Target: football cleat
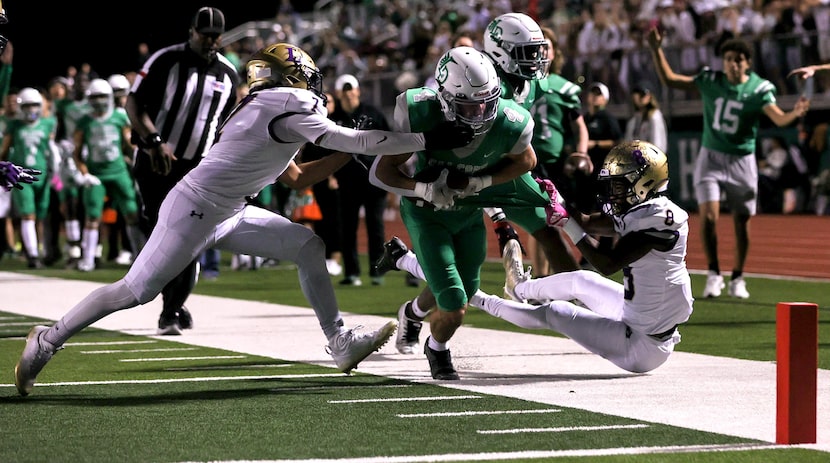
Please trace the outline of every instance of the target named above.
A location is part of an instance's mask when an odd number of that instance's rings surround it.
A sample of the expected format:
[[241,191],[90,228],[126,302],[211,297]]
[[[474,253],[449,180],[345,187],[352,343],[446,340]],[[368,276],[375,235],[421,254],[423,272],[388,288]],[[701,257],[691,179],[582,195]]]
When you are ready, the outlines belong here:
[[396,347],[399,353],[404,354],[414,354],[416,350],[419,340],[419,335],[423,325],[422,320],[420,320],[407,316],[407,308],[411,308],[411,301],[408,301],[399,308],[398,315],[398,329],[396,337]]
[[504,290],[505,298],[520,302],[526,303],[526,300],[518,297],[515,292],[516,285],[530,279],[530,273],[523,270],[523,265],[520,244],[515,240],[509,240],[504,249],[503,264],[505,271],[505,279]]
[[338,369],[347,374],[356,368],[358,364],[372,353],[378,350],[387,342],[394,332],[397,326],[396,321],[390,321],[379,329],[368,333],[359,333],[360,325],[350,329],[342,331],[331,339],[326,347],[326,352],[332,356]]
[[28,333],[25,346],[20,358],[15,367],[15,384],[20,395],[27,396],[31,391],[34,385],[35,379],[44,366],[61,347],[56,347],[43,339],[43,333],[50,328],[46,326],[39,325],[33,327]]

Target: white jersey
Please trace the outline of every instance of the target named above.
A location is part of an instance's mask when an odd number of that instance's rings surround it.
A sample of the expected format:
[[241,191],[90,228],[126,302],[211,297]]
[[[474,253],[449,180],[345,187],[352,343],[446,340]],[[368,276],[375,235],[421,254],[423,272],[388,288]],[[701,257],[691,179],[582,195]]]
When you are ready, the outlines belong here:
[[309,90],[277,87],[253,92],[234,109],[220,130],[217,142],[211,147],[207,156],[184,177],[183,181],[199,196],[215,204],[226,207],[241,208],[247,196],[252,196],[273,182],[282,174],[304,144],[309,142],[337,151],[374,155],[407,153],[424,149],[424,135],[419,133],[395,133],[371,130],[359,131],[339,126],[329,119],[323,101]]
[[644,333],[655,334],[668,330],[677,324],[687,321],[692,312],[692,303],[690,278],[685,262],[688,234],[688,213],[665,197],[661,196],[647,201],[632,208],[620,217],[614,217],[615,229],[622,236],[632,232],[645,232],[660,236],[676,235],[677,239],[672,249],[664,252],[653,249],[624,269],[624,299],[623,320],[633,329]]

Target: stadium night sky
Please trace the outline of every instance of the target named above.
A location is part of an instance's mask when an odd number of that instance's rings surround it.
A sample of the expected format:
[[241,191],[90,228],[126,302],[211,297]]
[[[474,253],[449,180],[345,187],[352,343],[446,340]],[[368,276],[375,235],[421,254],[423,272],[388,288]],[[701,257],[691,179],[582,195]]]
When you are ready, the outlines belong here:
[[[0,34],[9,39],[14,48],[12,85],[16,87],[43,86],[54,76],[64,75],[68,66],[89,62],[99,75],[105,76],[134,69],[137,61],[137,44],[146,41],[152,50],[187,39],[188,28],[193,15],[201,6],[213,6],[222,9],[226,16],[228,30],[248,21],[275,17],[280,0],[229,1],[189,0],[92,2],[66,1],[6,0],[2,3],[10,22],[0,26]],[[299,0],[293,3],[305,8],[314,2],[310,0]]]

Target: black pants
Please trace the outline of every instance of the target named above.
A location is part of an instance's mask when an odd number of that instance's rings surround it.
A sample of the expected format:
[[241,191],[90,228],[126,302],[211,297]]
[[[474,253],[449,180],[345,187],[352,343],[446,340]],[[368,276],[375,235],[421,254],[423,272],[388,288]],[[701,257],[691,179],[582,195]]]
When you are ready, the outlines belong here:
[[[159,211],[161,204],[169,192],[181,178],[198,163],[199,159],[189,160],[182,159],[173,162],[170,174],[163,176],[152,171],[149,156],[140,149],[137,153],[133,172],[137,187],[140,200],[140,210],[139,225],[144,234],[149,237],[158,220]],[[195,280],[198,262],[198,258],[192,261],[185,269],[165,286],[162,291],[163,303],[161,318],[173,319],[178,311],[184,304],[195,286]]]
[[364,182],[346,183],[340,182],[340,203],[342,227],[342,238],[341,245],[344,267],[344,275],[349,276],[360,276],[360,266],[358,257],[357,234],[359,223],[359,210],[362,205],[365,209],[365,219],[368,242],[368,249],[370,269],[370,276],[376,276],[373,264],[382,256],[385,237],[385,230],[383,216],[386,206],[386,192],[371,185],[366,181]]

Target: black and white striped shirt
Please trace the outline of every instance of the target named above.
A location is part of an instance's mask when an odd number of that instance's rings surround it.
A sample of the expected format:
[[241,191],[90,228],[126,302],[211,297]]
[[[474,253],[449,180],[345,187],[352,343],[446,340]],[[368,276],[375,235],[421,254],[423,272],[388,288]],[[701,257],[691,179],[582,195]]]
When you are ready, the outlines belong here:
[[217,54],[217,58],[208,63],[189,48],[188,43],[184,42],[160,49],[149,57],[136,77],[131,90],[138,104],[146,110],[163,139],[172,147],[176,158],[196,161],[205,155],[215,140],[218,128],[236,104],[236,88],[240,81],[240,76],[231,62],[221,54]]

